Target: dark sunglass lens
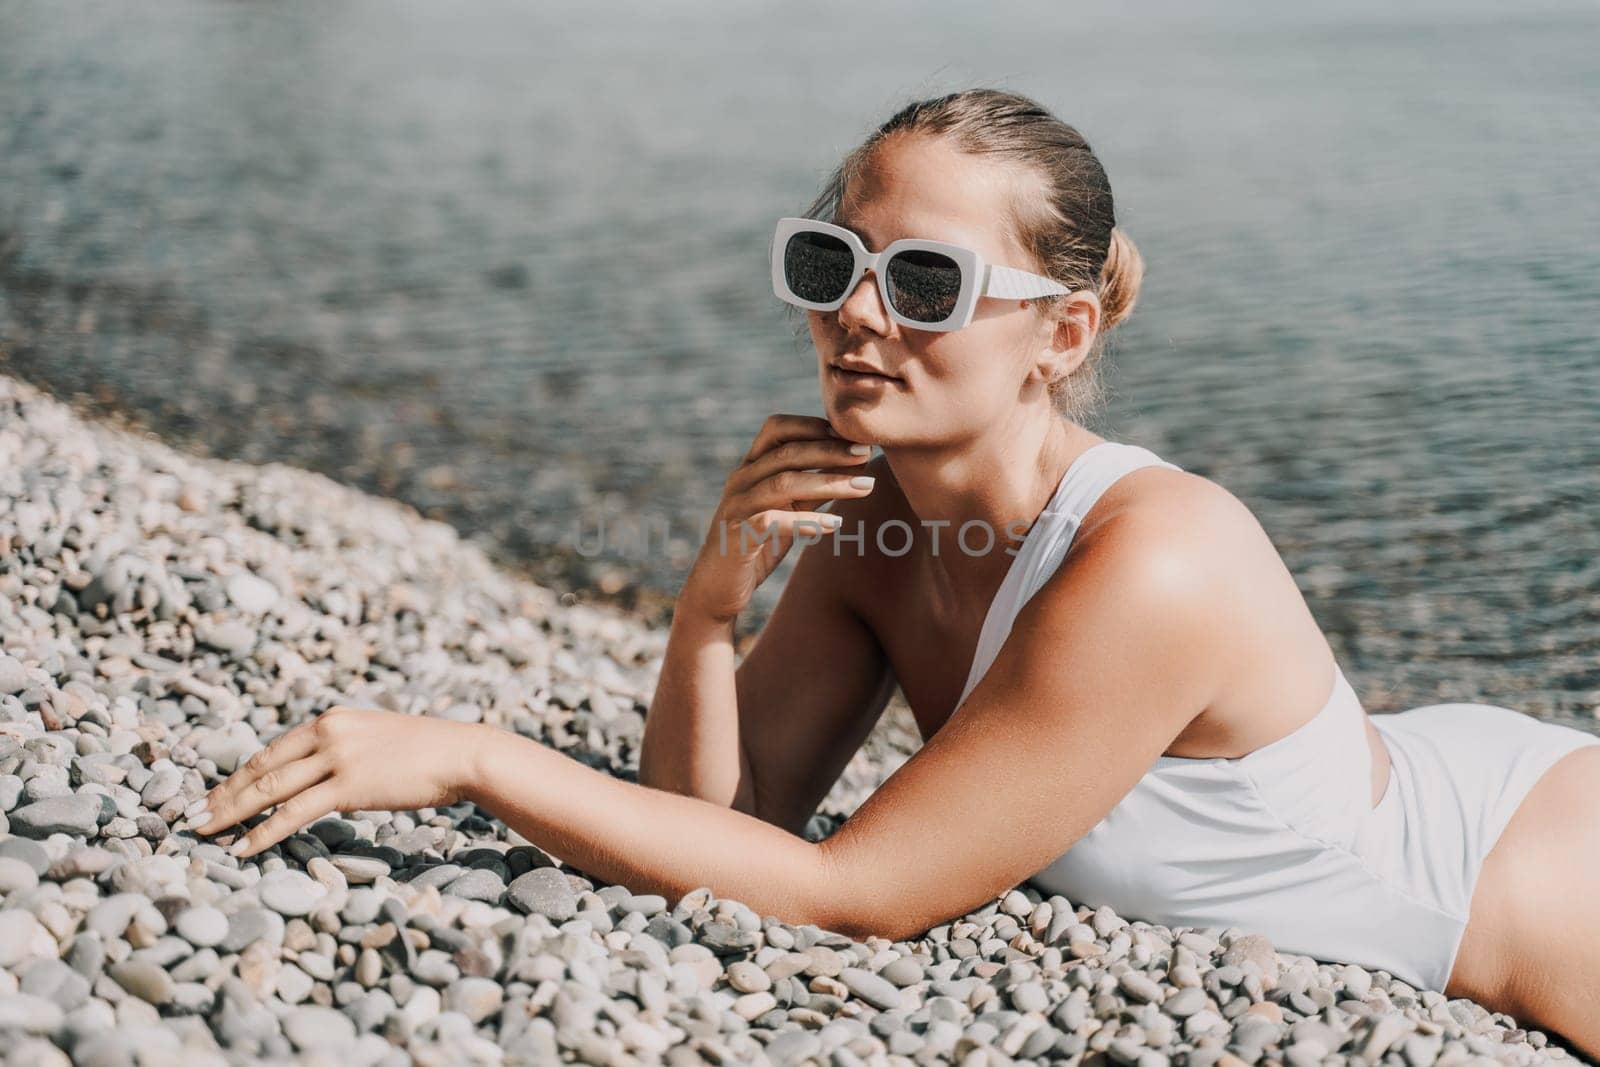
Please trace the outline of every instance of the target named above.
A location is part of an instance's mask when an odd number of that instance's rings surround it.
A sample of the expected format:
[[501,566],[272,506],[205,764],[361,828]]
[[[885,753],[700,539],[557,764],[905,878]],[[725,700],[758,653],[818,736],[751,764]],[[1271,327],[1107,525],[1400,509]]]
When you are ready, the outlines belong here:
[[962,274],[960,266],[951,258],[940,253],[923,250],[900,252],[890,260],[886,277],[893,306],[905,317],[919,322],[938,323],[948,319],[953,313],[961,290]]
[[802,299],[819,303],[831,302],[843,296],[853,270],[854,262],[851,250],[842,240],[829,234],[814,232],[801,232],[790,237],[784,252],[785,278],[790,289]]

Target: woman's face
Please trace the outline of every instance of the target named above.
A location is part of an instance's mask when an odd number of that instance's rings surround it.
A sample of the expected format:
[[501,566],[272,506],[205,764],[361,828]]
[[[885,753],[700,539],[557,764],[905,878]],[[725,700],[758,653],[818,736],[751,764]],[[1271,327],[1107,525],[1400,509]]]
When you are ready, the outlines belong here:
[[[1025,389],[1040,389],[1075,363],[1051,348],[1058,329],[1026,301],[981,297],[968,327],[947,333],[903,327],[888,316],[872,271],[867,271],[838,310],[806,313],[817,355],[825,417],[846,439],[882,445],[946,443],[993,427],[1015,413]],[[962,153],[939,140],[918,136],[901,136],[882,143],[848,193],[835,222],[855,232],[874,253],[902,236],[958,243],[978,251],[987,262],[1037,271],[1039,265],[1006,237],[997,221],[1017,189],[1014,170]],[[881,373],[884,377],[843,373],[836,365]]]

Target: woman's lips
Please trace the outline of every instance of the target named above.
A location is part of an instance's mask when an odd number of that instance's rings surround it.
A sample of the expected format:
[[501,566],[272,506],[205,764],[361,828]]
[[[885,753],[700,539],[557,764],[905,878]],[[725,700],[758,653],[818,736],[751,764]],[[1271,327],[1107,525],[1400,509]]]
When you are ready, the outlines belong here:
[[885,375],[847,370],[835,365],[829,364],[829,378],[840,384],[857,385],[874,385],[880,383],[886,384],[900,382],[901,379]]

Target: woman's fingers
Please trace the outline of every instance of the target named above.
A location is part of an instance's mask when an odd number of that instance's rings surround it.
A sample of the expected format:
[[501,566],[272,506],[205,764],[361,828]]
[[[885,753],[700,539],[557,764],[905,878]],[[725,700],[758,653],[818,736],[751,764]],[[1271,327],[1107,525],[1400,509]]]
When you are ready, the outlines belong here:
[[[818,502],[840,495],[823,474],[805,475],[804,469],[816,467],[837,471],[860,462],[824,418],[780,413],[767,417],[744,459],[727,478],[703,543],[679,599],[698,603],[711,618],[732,619],[745,609],[754,590],[768,577],[793,542],[793,528],[802,521],[819,530],[837,528],[835,518],[807,508],[802,513],[776,517],[760,514],[776,504],[781,511],[796,512],[797,501]],[[729,541],[743,536],[751,525],[777,535],[755,552],[743,547],[730,553]],[[755,498],[770,474],[784,481],[788,502]]]
[[827,420],[819,417],[784,413],[775,413],[769,415],[758,432],[743,462],[747,463],[776,446],[788,441],[814,438],[838,439]]
[[185,815],[192,818],[204,811],[216,811],[230,803],[261,777],[311,753],[317,746],[315,730],[318,719],[311,719],[294,727],[256,752],[229,777],[200,800],[186,808]]
[[866,474],[810,472],[788,470],[777,473],[750,488],[742,498],[743,505],[750,513],[772,508],[791,508],[804,501],[866,496],[873,490],[876,480]]
[[273,815],[234,842],[229,851],[236,857],[246,858],[270,847],[337,809],[336,788],[330,778],[294,795],[279,805]]
[[[284,765],[273,766],[250,779],[243,788],[229,788],[206,809],[191,816],[190,828],[201,834],[211,835],[226,829],[273,806],[284,807],[295,803],[295,799],[327,777],[331,769],[330,760],[319,752]],[[231,787],[231,779],[223,786]]]
[[838,528],[841,521],[840,517],[827,512],[795,511],[784,508],[773,508],[757,512],[727,531],[728,546],[742,552],[749,552],[766,545],[785,551],[798,537],[819,538]]
[[800,470],[845,471],[870,462],[871,446],[835,439],[804,439],[786,442],[773,448],[756,459],[743,464],[730,475],[728,484],[741,492],[784,470]]

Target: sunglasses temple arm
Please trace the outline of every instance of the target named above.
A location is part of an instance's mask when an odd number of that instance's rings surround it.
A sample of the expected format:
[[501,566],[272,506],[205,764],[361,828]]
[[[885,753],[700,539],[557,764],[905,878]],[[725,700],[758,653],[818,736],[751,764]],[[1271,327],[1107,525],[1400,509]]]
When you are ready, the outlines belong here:
[[1053,280],[1033,273],[1003,266],[990,264],[985,267],[986,276],[981,295],[1006,299],[1030,299],[1047,296],[1067,294],[1073,291]]

